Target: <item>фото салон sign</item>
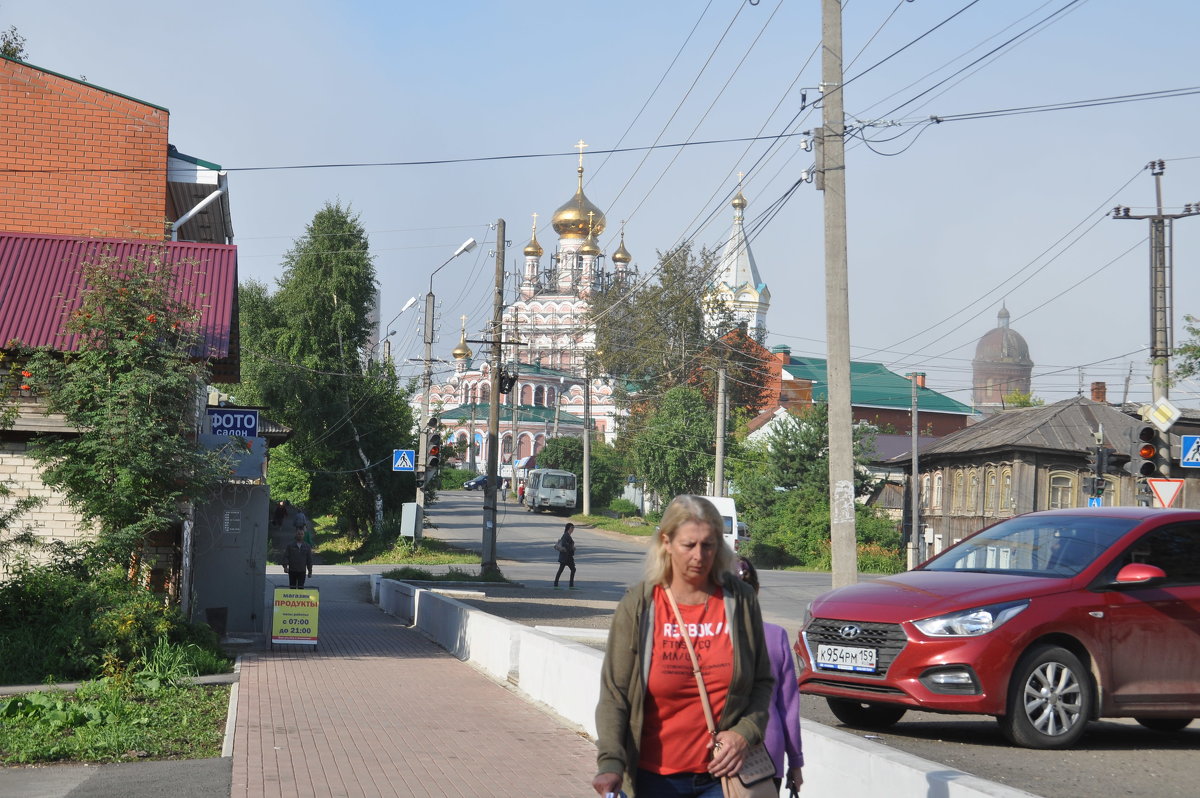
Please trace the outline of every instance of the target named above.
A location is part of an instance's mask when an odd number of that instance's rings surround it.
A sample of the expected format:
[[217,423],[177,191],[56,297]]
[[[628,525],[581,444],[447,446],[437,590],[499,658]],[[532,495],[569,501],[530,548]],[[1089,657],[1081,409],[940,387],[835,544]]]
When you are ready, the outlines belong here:
[[258,436],[259,418],[259,410],[215,407],[206,408],[210,432],[216,435],[237,435],[247,438],[254,438]]

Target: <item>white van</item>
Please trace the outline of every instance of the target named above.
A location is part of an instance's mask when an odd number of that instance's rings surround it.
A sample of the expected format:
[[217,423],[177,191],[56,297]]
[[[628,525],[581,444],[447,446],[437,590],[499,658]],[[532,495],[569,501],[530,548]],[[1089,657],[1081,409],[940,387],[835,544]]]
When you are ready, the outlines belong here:
[[530,512],[546,510],[568,515],[572,513],[576,505],[577,489],[577,479],[575,474],[567,471],[552,469],[535,469],[528,473],[522,502]]
[[722,517],[724,524],[724,539],[734,552],[738,551],[742,542],[748,540],[749,536],[747,525],[738,519],[735,499],[729,497],[707,495],[703,497],[713,504]]

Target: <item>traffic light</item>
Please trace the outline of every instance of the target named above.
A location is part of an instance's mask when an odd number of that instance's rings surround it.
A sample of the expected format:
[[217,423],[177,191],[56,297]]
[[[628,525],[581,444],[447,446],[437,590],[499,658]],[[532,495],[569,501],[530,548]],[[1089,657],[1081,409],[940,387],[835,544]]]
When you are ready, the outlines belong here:
[[1083,479],[1083,490],[1086,495],[1092,497],[1103,497],[1106,487],[1106,481],[1103,477],[1093,476],[1088,476]]
[[426,454],[427,454],[425,465],[427,481],[431,482],[435,479],[440,466],[440,451],[442,444],[442,437],[440,433],[434,432],[430,432],[428,438]]
[[1125,466],[1125,470],[1136,477],[1146,477],[1154,475],[1158,471],[1159,455],[1158,435],[1154,426],[1147,424],[1137,424],[1132,431],[1131,441],[1130,462]]

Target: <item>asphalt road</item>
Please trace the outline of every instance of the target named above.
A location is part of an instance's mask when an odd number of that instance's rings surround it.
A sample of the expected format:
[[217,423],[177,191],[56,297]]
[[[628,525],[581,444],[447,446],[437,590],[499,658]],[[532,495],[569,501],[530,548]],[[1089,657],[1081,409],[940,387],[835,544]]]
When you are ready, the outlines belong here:
[[[911,712],[888,731],[868,733],[844,727],[829,712],[823,699],[804,695],[802,702],[803,717],[923,758],[1047,798],[1093,798],[1097,795],[1157,798],[1194,798],[1200,791],[1200,720],[1180,734],[1166,735],[1145,730],[1129,719],[1093,723],[1078,747],[1068,751],[1037,751],[1010,747],[992,718]],[[647,540],[578,527],[576,533],[579,591],[567,594],[541,593],[551,586],[558,561],[552,546],[566,521],[558,516],[530,513],[511,501],[498,507],[497,555],[505,575],[526,585],[531,596],[544,595],[548,601],[587,600],[596,612],[586,618],[586,625],[601,625],[629,584],[639,579]],[[796,632],[809,601],[831,587],[831,575],[793,572],[759,571],[764,618]],[[481,548],[482,493],[453,491],[444,493],[428,514],[435,526],[427,534],[476,551]],[[501,602],[499,611],[516,606],[516,602]]]

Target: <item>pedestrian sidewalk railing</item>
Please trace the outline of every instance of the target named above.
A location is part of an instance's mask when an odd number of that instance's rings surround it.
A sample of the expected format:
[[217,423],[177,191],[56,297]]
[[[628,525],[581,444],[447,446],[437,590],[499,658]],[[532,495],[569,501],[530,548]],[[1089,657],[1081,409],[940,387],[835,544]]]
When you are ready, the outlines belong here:
[[[533,701],[541,703],[595,739],[594,711],[598,700],[603,653],[584,644],[497,617],[428,588],[375,576],[371,577],[374,602],[386,612],[416,628],[455,657],[510,685]],[[873,798],[884,793],[912,798],[1029,798],[1033,795],[873,743],[843,731],[809,722],[803,728],[805,795],[837,795],[841,798]]]

